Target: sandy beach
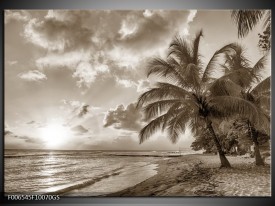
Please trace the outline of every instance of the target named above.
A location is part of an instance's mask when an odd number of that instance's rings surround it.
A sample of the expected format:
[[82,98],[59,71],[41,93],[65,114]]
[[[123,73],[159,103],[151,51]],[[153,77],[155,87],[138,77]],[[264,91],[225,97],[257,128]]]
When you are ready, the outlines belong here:
[[219,168],[220,164],[218,155],[205,155],[195,154],[193,155],[188,155],[161,160],[157,163],[159,164],[156,175],[134,186],[118,192],[107,195],[110,196],[123,196],[127,197],[134,196],[271,196],[271,188],[270,157],[266,161],[266,165],[261,167],[255,166],[253,158],[242,156],[232,157],[234,156],[229,156],[228,158],[233,168]]

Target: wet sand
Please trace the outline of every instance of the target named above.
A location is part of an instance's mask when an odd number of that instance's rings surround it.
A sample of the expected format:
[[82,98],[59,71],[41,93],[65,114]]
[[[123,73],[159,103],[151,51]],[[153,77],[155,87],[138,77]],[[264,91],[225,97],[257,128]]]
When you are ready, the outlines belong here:
[[252,158],[241,156],[234,157],[230,156],[228,158],[233,168],[220,168],[220,163],[218,155],[203,155],[195,154],[193,155],[187,155],[180,157],[175,157],[168,159],[158,161],[158,174],[134,186],[118,192],[107,195],[108,196],[123,196],[127,197],[138,196],[215,196],[271,196],[271,186],[270,159],[266,159],[266,166],[255,166],[254,159]]

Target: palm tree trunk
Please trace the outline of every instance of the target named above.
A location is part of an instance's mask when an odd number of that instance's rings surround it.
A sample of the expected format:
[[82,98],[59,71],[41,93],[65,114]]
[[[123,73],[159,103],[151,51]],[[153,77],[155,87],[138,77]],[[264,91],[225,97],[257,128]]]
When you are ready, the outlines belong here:
[[213,127],[212,126],[212,122],[209,120],[207,120],[207,125],[208,129],[211,134],[216,146],[217,150],[218,151],[221,163],[221,167],[225,167],[230,168],[231,166],[228,160],[225,155],[224,151],[223,151],[220,143],[217,136],[214,131]]
[[250,136],[254,144],[254,149],[255,161],[257,166],[263,166],[264,164],[264,162],[261,156],[259,148],[258,136],[258,132],[255,129],[248,120],[248,125]]

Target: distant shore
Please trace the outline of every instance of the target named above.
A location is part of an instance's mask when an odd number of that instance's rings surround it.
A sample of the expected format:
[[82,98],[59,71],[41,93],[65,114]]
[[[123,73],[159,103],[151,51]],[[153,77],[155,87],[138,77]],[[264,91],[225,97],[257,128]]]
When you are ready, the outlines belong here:
[[191,154],[158,161],[159,166],[157,170],[158,172],[156,175],[134,186],[121,191],[106,195],[107,196],[123,196],[127,197],[138,196],[215,196],[271,196],[271,183],[270,160],[266,160],[267,164],[262,167],[255,166],[253,158],[241,156],[234,157],[230,156],[228,158],[233,168],[219,168],[219,157],[216,155],[209,155]]

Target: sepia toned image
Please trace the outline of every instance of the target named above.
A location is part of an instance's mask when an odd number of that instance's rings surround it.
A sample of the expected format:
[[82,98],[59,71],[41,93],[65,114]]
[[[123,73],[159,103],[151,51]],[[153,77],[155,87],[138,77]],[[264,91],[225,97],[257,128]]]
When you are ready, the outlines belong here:
[[146,197],[191,197],[224,197],[271,196],[271,141],[270,137],[271,49],[271,10],[148,10],[6,10],[4,14],[5,21],[4,30],[4,99],[5,103],[4,112],[5,129],[4,136],[4,186],[5,194],[52,194],[63,196]]

